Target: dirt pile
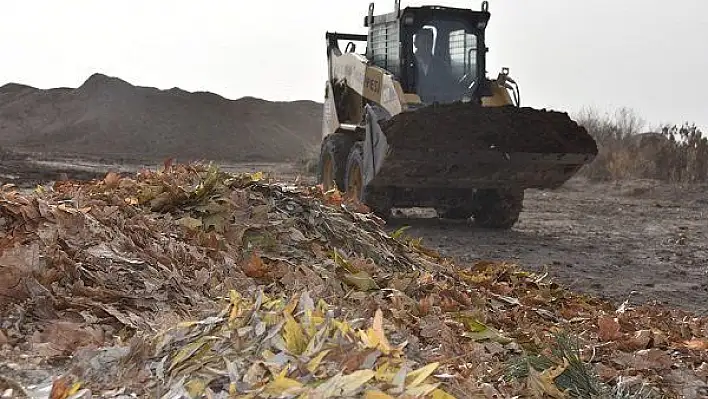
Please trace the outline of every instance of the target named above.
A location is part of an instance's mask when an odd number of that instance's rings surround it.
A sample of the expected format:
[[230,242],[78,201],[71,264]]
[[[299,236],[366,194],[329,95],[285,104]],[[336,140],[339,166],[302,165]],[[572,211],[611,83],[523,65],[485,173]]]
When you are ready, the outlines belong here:
[[412,112],[403,113],[381,124],[388,139],[393,147],[408,148],[426,148],[431,144],[429,140],[418,140],[411,132],[421,131],[420,138],[435,137],[435,146],[452,150],[467,149],[488,150],[492,149],[510,153],[515,152],[537,152],[597,154],[597,145],[585,129],[570,119],[566,113],[542,110],[525,107],[482,107],[476,104],[459,102],[455,103],[431,106]]
[[397,397],[470,398],[553,395],[557,397],[594,397],[639,387],[672,397],[703,389],[708,375],[708,319],[654,307],[617,309],[601,301],[568,292],[542,276],[526,273],[509,264],[483,263],[463,267],[449,262],[400,231],[388,236],[373,216],[355,211],[335,193],[322,194],[318,188],[293,187],[266,180],[258,175],[230,175],[198,165],[167,165],[165,169],[125,177],[114,174],[93,182],[61,182],[27,197],[5,190],[0,201],[0,339],[0,382],[9,388],[27,385],[29,369],[40,367],[63,376],[57,379],[33,377],[39,388],[52,389],[52,398],[64,398],[82,389],[102,397],[247,397],[360,397],[391,398]]
[[25,151],[57,153],[81,156],[94,156],[127,162],[134,160],[160,161],[171,156],[183,161],[206,159],[221,161],[289,161],[297,159],[319,141],[321,130],[321,105],[310,101],[287,102],[272,102],[248,97],[233,101],[211,93],[198,92],[190,93],[177,88],[166,90],[135,86],[117,78],[94,74],[79,88],[62,88],[43,90],[16,84],[10,84],[0,87],[0,145]]

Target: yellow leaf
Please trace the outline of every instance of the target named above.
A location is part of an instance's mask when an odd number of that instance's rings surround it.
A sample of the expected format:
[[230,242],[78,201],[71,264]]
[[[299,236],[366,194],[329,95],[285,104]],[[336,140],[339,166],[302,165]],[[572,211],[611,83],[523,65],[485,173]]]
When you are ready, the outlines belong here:
[[305,326],[307,332],[309,336],[313,336],[317,332],[319,327],[325,322],[325,318],[320,315],[314,313],[310,310],[305,311],[305,320],[308,321]]
[[355,287],[360,291],[365,291],[376,290],[380,289],[380,288],[370,275],[364,271],[359,272],[354,274],[344,274],[343,278],[345,282]]
[[464,315],[461,315],[457,318],[467,327],[469,331],[463,333],[462,336],[478,341],[491,340],[503,344],[507,344],[514,341],[504,336],[498,331],[478,321],[472,317]]
[[202,221],[188,216],[176,220],[176,224],[185,227],[191,230],[194,230],[202,226]]
[[433,390],[431,399],[456,399],[455,397],[442,390],[438,388],[438,389]]
[[387,394],[377,390],[374,391],[366,391],[364,398],[365,399],[393,399],[395,398]]
[[308,342],[303,329],[299,324],[290,314],[285,314],[286,322],[284,328],[283,338],[285,341],[287,349],[292,353],[297,355],[302,354],[307,347]]
[[200,379],[194,379],[185,384],[185,388],[190,397],[195,398],[201,396],[204,392],[206,388],[206,384]]
[[408,386],[413,387],[420,384],[434,372],[439,366],[439,362],[435,362],[427,365],[411,372],[405,377],[408,381]]
[[82,385],[80,382],[75,382],[69,390],[68,393],[67,397],[69,397],[77,393],[80,389]]
[[367,331],[358,330],[359,338],[363,345],[367,348],[376,348],[378,344],[378,338],[370,327]]
[[280,397],[297,394],[302,390],[303,386],[301,383],[296,380],[286,377],[281,374],[278,376],[264,388],[264,392],[270,395],[274,395]]
[[317,311],[321,314],[326,314],[329,307],[329,304],[325,301],[323,299],[319,299],[316,307]]
[[441,383],[437,383],[435,384],[424,384],[412,387],[408,387],[405,392],[405,395],[411,397],[423,397],[427,395],[436,389]]
[[402,226],[393,233],[392,232],[391,238],[396,239],[397,239],[402,236],[403,233],[411,227],[409,226]]
[[229,322],[231,322],[237,318],[240,314],[240,305],[242,301],[242,298],[238,292],[234,290],[230,290],[229,295],[230,302],[232,307],[229,318]]
[[344,335],[349,333],[353,331],[351,327],[348,323],[347,321],[343,321],[333,320],[333,322],[336,328]]
[[263,180],[264,176],[263,172],[259,171],[259,172],[254,173],[249,176],[252,181],[259,181]]
[[376,369],[375,380],[382,382],[390,382],[394,379],[395,373],[390,370],[390,365],[387,360]]
[[333,258],[334,258],[335,263],[343,268],[349,273],[355,274],[359,272],[359,270],[340,254],[339,253],[338,251],[334,250]]
[[329,349],[321,352],[314,358],[309,361],[307,367],[307,368],[309,372],[314,374],[317,369],[324,358],[330,351]]
[[288,315],[292,315],[293,312],[297,307],[299,300],[299,295],[293,295],[293,296],[283,311],[284,314]]
[[391,347],[385,335],[383,327],[383,315],[382,310],[378,309],[376,310],[372,328],[370,329],[369,336],[375,344],[380,351],[385,354],[389,354],[391,351]]
[[375,373],[373,370],[359,370],[347,375],[338,375],[332,378],[328,381],[319,386],[315,392],[322,393],[324,397],[342,397],[352,396],[361,386],[365,384],[374,377]]
[[172,361],[169,369],[170,371],[175,368],[179,364],[193,356],[201,350],[203,346],[207,345],[207,340],[201,339],[187,345],[183,348],[177,353]]

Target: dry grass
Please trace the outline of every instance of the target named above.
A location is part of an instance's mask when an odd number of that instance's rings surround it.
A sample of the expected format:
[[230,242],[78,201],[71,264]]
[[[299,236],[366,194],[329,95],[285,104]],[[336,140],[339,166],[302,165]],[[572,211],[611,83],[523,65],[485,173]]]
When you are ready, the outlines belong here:
[[580,175],[595,180],[620,180],[632,178],[653,179],[677,183],[705,182],[708,178],[708,140],[695,125],[686,123],[680,126],[664,125],[648,133],[644,133],[646,125],[645,121],[628,108],[621,108],[612,115],[601,116],[596,110],[586,109],[576,118],[579,124],[583,125],[597,141],[600,153],[594,162],[581,170]]

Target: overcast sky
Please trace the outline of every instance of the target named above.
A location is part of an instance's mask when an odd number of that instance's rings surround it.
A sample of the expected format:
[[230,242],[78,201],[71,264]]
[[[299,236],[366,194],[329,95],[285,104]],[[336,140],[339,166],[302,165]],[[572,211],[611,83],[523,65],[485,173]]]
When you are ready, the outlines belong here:
[[[19,82],[42,88],[79,85],[94,71],[119,77],[132,83],[166,89],[177,86],[189,91],[208,90],[232,99],[253,96],[271,100],[322,99],[326,75],[324,31],[366,33],[362,24],[369,0],[231,1],[65,0],[4,0],[0,2],[0,83]],[[508,66],[520,86],[523,105],[564,110],[573,113],[588,105],[605,111],[624,106],[632,108],[652,125],[690,121],[708,131],[708,25],[704,21],[708,8],[708,0],[658,1],[654,0],[490,0],[492,17],[488,30],[489,61],[488,72],[494,77],[502,66]],[[438,4],[479,9],[481,1],[441,0]],[[377,14],[391,11],[394,0],[376,1]],[[403,1],[403,6],[429,4],[437,1]]]

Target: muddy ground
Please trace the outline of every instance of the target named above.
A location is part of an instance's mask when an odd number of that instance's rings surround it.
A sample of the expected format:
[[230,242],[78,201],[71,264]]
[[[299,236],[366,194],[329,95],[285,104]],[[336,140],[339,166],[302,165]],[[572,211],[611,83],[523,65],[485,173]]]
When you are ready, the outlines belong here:
[[[510,231],[491,231],[474,227],[467,223],[440,220],[422,210],[405,213],[416,217],[397,217],[388,222],[391,231],[408,224],[407,235],[423,238],[423,243],[438,250],[444,255],[470,262],[481,260],[500,260],[516,263],[529,270],[546,272],[558,282],[576,291],[588,293],[612,300],[618,305],[629,299],[630,304],[655,302],[704,314],[708,313],[708,186],[693,186],[683,187],[650,181],[636,181],[617,183],[591,183],[582,179],[574,179],[559,190],[551,191],[527,190],[524,210],[517,225]],[[13,182],[29,188],[40,182],[55,180],[62,172],[69,177],[81,179],[103,176],[109,170],[132,172],[150,164],[111,165],[75,160],[48,160],[5,163],[3,183]],[[250,164],[221,164],[226,171],[265,171],[274,173],[277,178],[290,179],[300,176],[304,181],[312,182],[312,177],[302,174],[298,167],[286,164]]]
[[501,232],[474,228],[470,224],[432,219],[397,219],[390,222],[391,228],[409,225],[408,235],[423,237],[423,243],[439,250],[442,254],[466,261],[491,259],[513,262],[535,271],[546,271],[558,282],[578,292],[588,293],[611,300],[618,305],[629,299],[629,304],[658,303],[706,314],[708,310],[708,186],[680,187],[649,181],[596,184],[575,178],[561,189],[554,191],[527,190],[524,210],[517,225],[510,231]]

